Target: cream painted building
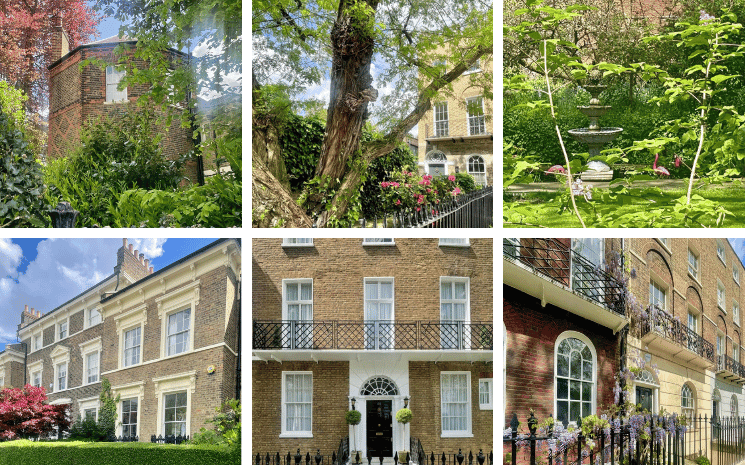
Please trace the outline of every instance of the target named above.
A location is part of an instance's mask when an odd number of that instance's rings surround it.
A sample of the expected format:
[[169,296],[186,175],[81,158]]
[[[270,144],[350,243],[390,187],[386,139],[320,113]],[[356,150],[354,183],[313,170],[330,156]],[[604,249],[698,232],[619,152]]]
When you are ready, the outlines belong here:
[[418,137],[418,159],[421,170],[426,174],[435,175],[449,175],[459,172],[466,172],[474,176],[476,183],[484,186],[493,184],[493,102],[484,96],[484,86],[479,81],[486,76],[491,76],[493,69],[492,55],[483,57],[453,83],[451,92],[446,95],[432,101],[432,107],[419,122]]

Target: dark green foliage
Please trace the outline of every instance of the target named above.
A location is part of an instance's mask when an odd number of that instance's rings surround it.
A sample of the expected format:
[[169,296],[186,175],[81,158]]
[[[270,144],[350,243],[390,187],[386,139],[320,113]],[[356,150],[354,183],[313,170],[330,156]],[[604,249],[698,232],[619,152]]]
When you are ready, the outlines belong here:
[[711,463],[707,457],[702,455],[703,456],[700,456],[695,459],[695,463],[698,465],[711,465]]
[[463,172],[459,172],[455,174],[455,182],[458,187],[460,187],[463,193],[468,193],[477,189],[477,186],[474,179],[472,175]]
[[68,441],[34,442],[27,440],[0,442],[0,465],[46,465],[50,464],[71,465],[181,465],[193,463],[208,465],[240,465],[240,454],[237,449],[224,446],[196,445],[168,445],[144,443],[117,443]]
[[325,125],[316,118],[307,118],[293,114],[289,116],[281,131],[279,141],[288,174],[290,178],[290,183],[292,190],[297,191],[301,190],[307,181],[313,177],[322,147]]
[[111,438],[115,436],[115,429],[117,418],[116,408],[121,396],[113,397],[111,390],[111,385],[108,379],[104,377],[101,382],[101,392],[99,398],[101,403],[101,407],[99,412],[98,429],[103,436],[103,438]]
[[99,428],[99,426],[95,419],[91,417],[87,417],[81,420],[79,416],[69,430],[70,435],[69,438],[73,440],[83,440],[102,441],[107,438],[106,432]]
[[374,160],[369,164],[368,171],[368,180],[363,184],[361,197],[362,209],[362,216],[368,218],[383,215],[383,196],[380,183],[384,181],[389,177],[390,173],[399,172],[405,167],[416,170],[417,162],[417,157],[413,154],[405,143],[401,143],[396,149],[386,156],[380,157]]
[[208,430],[203,427],[194,436],[190,441],[191,444],[227,444],[236,448],[239,452],[241,437],[241,408],[240,401],[236,399],[229,399],[220,406],[215,409],[217,415],[206,422],[215,424],[214,429]]
[[28,142],[22,133],[4,111],[0,107],[0,227],[43,227],[47,221],[45,212],[47,205],[43,200],[43,192],[44,188],[40,166],[30,148]]

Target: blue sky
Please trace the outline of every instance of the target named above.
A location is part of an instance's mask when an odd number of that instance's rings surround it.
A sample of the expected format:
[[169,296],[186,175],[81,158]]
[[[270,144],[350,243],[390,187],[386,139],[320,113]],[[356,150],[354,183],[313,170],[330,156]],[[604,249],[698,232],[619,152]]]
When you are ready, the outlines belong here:
[[[28,305],[45,314],[112,274],[116,261],[117,250],[122,246],[122,239],[12,239],[0,238],[0,351],[4,349],[6,343],[16,341],[16,331],[24,305]],[[216,239],[129,239],[136,249],[145,254],[156,271],[205,246]]]

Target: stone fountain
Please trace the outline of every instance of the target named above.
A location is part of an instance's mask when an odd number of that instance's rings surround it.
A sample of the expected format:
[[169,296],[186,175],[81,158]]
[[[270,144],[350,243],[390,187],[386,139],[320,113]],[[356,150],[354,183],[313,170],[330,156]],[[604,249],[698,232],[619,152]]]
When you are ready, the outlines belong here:
[[[621,133],[624,129],[615,127],[601,128],[597,120],[606,113],[612,106],[601,106],[598,97],[607,86],[599,84],[584,85],[583,88],[590,93],[592,97],[588,106],[578,106],[577,108],[589,118],[589,127],[569,130],[569,134],[577,140],[588,145],[589,153],[589,157],[592,158],[600,155],[600,150],[603,145],[611,141]],[[587,181],[602,181],[611,180],[613,176],[613,172],[607,164],[601,161],[594,160],[587,163],[588,170],[581,174],[581,179]]]

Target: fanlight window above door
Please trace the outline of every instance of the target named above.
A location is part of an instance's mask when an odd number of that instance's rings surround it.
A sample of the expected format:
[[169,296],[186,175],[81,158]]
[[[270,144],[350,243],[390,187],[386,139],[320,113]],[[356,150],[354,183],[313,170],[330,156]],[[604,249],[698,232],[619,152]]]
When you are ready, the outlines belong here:
[[384,377],[378,377],[368,380],[361,389],[360,395],[398,395],[399,393],[397,387],[393,381]]

